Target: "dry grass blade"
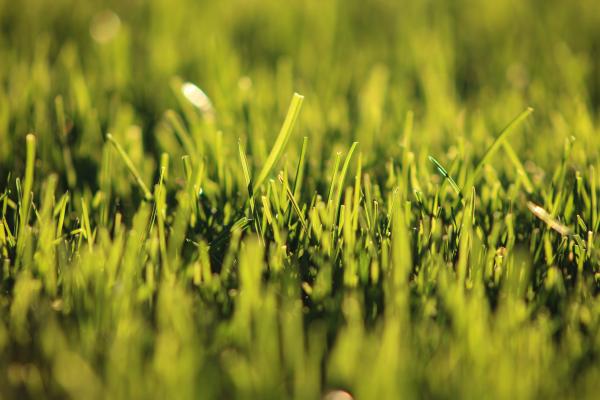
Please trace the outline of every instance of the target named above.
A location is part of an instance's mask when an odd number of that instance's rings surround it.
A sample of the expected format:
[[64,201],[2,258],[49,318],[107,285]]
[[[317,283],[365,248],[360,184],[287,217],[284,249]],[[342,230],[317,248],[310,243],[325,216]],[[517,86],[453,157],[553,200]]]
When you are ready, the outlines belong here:
[[564,236],[571,235],[571,229],[558,221],[549,214],[545,209],[538,205],[528,200],[527,205],[528,209],[538,218],[543,221],[552,229]]

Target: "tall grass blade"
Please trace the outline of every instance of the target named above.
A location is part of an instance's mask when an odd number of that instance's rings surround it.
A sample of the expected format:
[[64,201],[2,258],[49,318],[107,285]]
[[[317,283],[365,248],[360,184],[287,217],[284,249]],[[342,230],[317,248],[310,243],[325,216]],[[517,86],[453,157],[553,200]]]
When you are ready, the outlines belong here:
[[295,125],[298,116],[305,96],[295,93],[294,94],[283,124],[274,145],[257,177],[255,181],[254,187],[259,188],[270,173],[279,159]]

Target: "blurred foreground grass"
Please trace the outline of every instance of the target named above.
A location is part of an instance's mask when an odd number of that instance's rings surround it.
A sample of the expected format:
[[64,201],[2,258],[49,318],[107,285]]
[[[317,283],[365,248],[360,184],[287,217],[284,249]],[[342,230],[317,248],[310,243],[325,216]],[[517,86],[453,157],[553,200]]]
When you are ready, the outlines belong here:
[[598,199],[600,140],[600,6],[596,0],[499,1],[212,1],[171,0],[92,2],[65,0],[0,1],[0,398],[279,398],[318,399],[331,389],[346,389],[356,398],[595,398],[600,378],[600,224]]

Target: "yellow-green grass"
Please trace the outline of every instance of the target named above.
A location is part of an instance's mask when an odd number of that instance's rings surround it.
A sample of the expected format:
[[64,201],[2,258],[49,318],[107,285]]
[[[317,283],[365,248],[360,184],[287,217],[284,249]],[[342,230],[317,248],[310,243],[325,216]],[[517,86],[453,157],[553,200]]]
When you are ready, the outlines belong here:
[[318,399],[337,389],[360,399],[439,398],[595,398],[600,377],[600,277],[598,181],[600,146],[600,10],[596,0],[403,1],[381,0],[281,1],[271,0],[194,1],[174,0],[79,2],[72,0],[0,0],[0,398],[197,398]]

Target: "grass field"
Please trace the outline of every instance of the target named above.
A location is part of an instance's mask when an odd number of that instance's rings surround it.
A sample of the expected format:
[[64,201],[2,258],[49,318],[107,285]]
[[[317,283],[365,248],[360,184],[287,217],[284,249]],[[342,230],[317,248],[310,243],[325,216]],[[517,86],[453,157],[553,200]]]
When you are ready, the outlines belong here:
[[359,399],[467,399],[598,398],[600,375],[600,7],[598,0],[396,1],[392,0],[220,1],[164,0],[140,1],[0,0],[0,398],[147,399],[344,399],[342,390]]

